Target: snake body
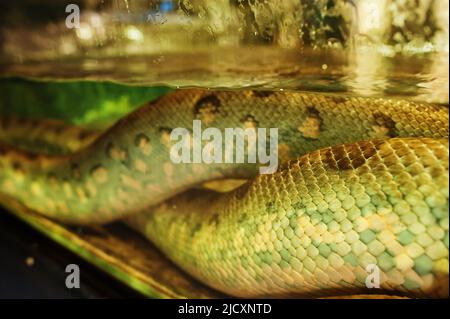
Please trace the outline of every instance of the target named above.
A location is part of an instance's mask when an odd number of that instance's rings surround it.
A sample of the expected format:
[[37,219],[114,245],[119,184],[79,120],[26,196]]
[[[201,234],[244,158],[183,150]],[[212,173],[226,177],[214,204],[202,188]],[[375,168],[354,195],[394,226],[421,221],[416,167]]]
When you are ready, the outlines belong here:
[[[409,295],[448,296],[448,108],[431,104],[399,100],[359,98],[307,93],[246,91],[216,91],[189,89],[171,93],[125,117],[91,143],[72,153],[60,155],[33,154],[2,145],[0,149],[0,190],[17,199],[34,210],[64,222],[83,224],[102,223],[125,217],[128,223],[150,238],[166,255],[188,272],[208,285],[231,295],[246,297],[269,296],[309,296],[366,292],[367,266],[376,265],[381,273],[381,290]],[[201,182],[224,177],[253,177],[257,174],[256,164],[175,164],[169,159],[170,131],[177,127],[191,128],[193,119],[200,119],[205,127],[277,127],[279,131],[278,155],[285,164],[274,174],[258,176],[233,192],[223,194],[202,190],[184,191]]]

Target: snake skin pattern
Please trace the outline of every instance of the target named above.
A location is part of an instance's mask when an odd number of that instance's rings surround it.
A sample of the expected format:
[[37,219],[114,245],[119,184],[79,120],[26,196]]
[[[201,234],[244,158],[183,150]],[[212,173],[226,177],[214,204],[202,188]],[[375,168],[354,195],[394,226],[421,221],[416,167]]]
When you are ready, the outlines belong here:
[[51,119],[28,119],[17,117],[9,117],[7,118],[0,118],[0,141],[4,141],[11,145],[18,145],[20,149],[35,152],[50,154],[71,153],[93,142],[100,134],[96,130],[68,124],[62,121]]
[[[65,222],[88,224],[110,221],[126,217],[128,223],[146,235],[170,258],[182,268],[205,283],[230,295],[246,297],[313,296],[365,293],[366,266],[376,264],[381,271],[381,291],[417,296],[448,296],[448,108],[430,104],[399,100],[361,98],[287,92],[235,91],[215,91],[192,89],[174,92],[124,118],[89,145],[69,154],[49,155],[24,152],[5,145],[0,146],[0,190],[16,198],[34,210]],[[274,174],[259,176],[231,193],[220,194],[203,190],[184,191],[201,182],[224,177],[253,177],[257,172],[255,164],[174,164],[169,159],[170,131],[176,127],[192,127],[192,119],[200,119],[205,127],[278,127],[280,161],[287,163]]]
[[[445,293],[448,277],[448,147],[446,139],[416,139],[412,138],[369,141],[323,149],[294,160],[274,175],[262,175],[244,187],[230,194],[219,194],[203,191],[192,191],[172,199],[144,213],[130,217],[128,221],[142,232],[174,261],[203,282],[229,294],[242,297],[313,296],[363,293],[367,276],[366,267],[371,264],[379,266],[382,273],[382,292],[400,292],[431,296]],[[361,165],[355,164],[342,168],[340,162],[356,153],[361,154]],[[199,203],[192,198],[202,198]]]

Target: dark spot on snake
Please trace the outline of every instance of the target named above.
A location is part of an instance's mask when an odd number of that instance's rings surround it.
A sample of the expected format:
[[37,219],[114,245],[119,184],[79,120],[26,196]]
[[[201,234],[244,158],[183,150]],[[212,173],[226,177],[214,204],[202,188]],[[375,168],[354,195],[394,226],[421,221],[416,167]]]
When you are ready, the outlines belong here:
[[38,157],[39,156],[35,153],[33,153],[27,152],[23,154],[26,159],[32,161],[37,159]]
[[346,150],[344,145],[339,145],[332,148],[331,147],[331,151],[335,161],[346,156],[347,156]]
[[300,167],[300,168],[304,166],[309,164],[309,160],[308,156],[302,156],[296,159],[291,160],[293,161],[284,162],[286,163],[281,163],[281,166],[279,167],[279,171],[281,171],[289,167],[289,165],[288,164],[292,162],[292,163],[296,162],[297,163],[296,165]]
[[345,103],[348,100],[344,97],[336,96],[332,95],[334,96],[329,96],[330,99],[337,104]]
[[321,151],[321,157],[322,161],[328,168],[338,170],[344,170],[355,169],[365,164],[367,160],[376,154],[384,142],[381,140],[375,140],[371,141],[365,141],[354,144],[340,145]]
[[384,141],[382,140],[370,140],[372,141],[367,141],[359,142],[358,145],[365,159],[369,159],[379,151],[384,143]]
[[351,145],[345,145],[344,147],[347,154],[350,159],[352,159],[361,155],[362,155],[361,149],[357,146]]
[[150,142],[150,138],[146,135],[143,133],[139,133],[135,138],[134,142],[135,146],[140,146],[142,142],[148,143]]
[[371,143],[361,143],[360,146],[361,152],[365,159],[369,159],[377,151],[373,144]]
[[[347,150],[344,145],[339,145],[330,149],[330,154],[329,152],[330,158],[330,162],[326,162],[333,168],[337,167],[337,169],[347,169],[351,167],[344,167],[343,164],[344,166],[347,162],[349,162]],[[347,161],[342,161],[343,159],[347,159]],[[341,162],[341,166],[339,166],[339,162]]]
[[96,182],[100,183],[104,183],[107,181],[108,177],[108,173],[106,168],[101,164],[97,164],[93,166],[90,171],[90,175],[93,177]]
[[0,126],[6,128],[8,128],[10,124],[10,120],[9,120],[5,117],[0,117]]
[[16,117],[16,124],[20,126],[27,124],[27,120],[26,119],[22,117],[18,117],[17,119]]
[[88,137],[90,136],[90,132],[86,131],[82,131],[78,133],[78,138],[79,140],[83,140]]
[[356,156],[358,157],[352,158],[351,163],[353,168],[357,168],[361,166],[366,162],[365,158],[361,156]]
[[0,156],[2,156],[8,153],[8,149],[1,145],[0,146]]
[[296,210],[297,210],[305,206],[303,204],[301,201],[299,201],[294,203],[293,202],[292,207]]
[[191,237],[194,237],[197,232],[200,231],[201,227],[202,227],[202,223],[201,222],[197,222],[193,227],[191,231]]
[[210,223],[208,224],[212,224],[217,225],[219,222],[219,216],[220,214],[216,211],[212,213],[210,218],[208,222]]
[[171,128],[165,127],[159,127],[158,129],[159,133],[165,133],[170,134],[172,130]]
[[69,178],[65,177],[63,179],[62,177],[62,182],[69,182]]
[[268,97],[274,94],[275,94],[275,92],[267,90],[252,90],[252,94],[257,97],[264,98]]
[[149,155],[151,151],[151,149],[150,138],[146,135],[144,133],[140,133],[138,134],[137,134],[134,140],[134,142],[135,146],[139,148],[144,155]]
[[[339,145],[332,148],[325,149],[321,153],[321,160],[324,165],[331,169],[338,170],[346,170],[353,169],[352,162],[349,157],[349,149],[346,149],[346,146],[342,145]],[[359,164],[361,162],[355,162]]]
[[246,195],[249,189],[250,185],[249,183],[245,183],[237,189],[235,191],[235,196],[237,200],[242,200]]
[[114,147],[113,143],[109,142],[106,147],[106,154],[109,158],[113,158],[113,153],[112,155]]
[[305,120],[302,125],[298,130],[301,132],[303,137],[307,140],[317,140],[318,136],[323,129],[323,120],[321,116],[319,111],[313,106],[307,107],[305,116],[306,116]]
[[321,119],[320,114],[320,113],[314,106],[311,106],[307,107],[307,112],[309,116],[319,118],[317,119]]
[[276,205],[275,201],[271,201],[267,203],[266,204],[266,210],[270,213],[278,212],[277,211]]
[[244,223],[248,217],[246,212],[245,211],[241,211],[240,210],[239,215],[237,222],[240,224]]
[[221,103],[218,97],[212,94],[210,94],[199,99],[196,103],[194,107],[194,116],[197,118],[200,113],[202,109],[204,109],[208,107],[212,107],[212,113],[215,114],[219,112],[219,108],[221,104]]
[[111,142],[107,144],[106,149],[106,155],[110,158],[114,160],[118,160],[124,165],[127,167],[131,166],[130,165],[129,154],[127,149],[125,148],[117,147]]
[[97,164],[95,165],[91,168],[90,173],[91,175],[95,174],[95,171],[103,168],[101,164]]
[[331,149],[327,148],[328,149],[324,149],[321,153],[321,160],[324,165],[331,169],[337,170],[338,168],[337,164],[334,158],[333,153]]
[[394,120],[386,114],[385,114],[381,112],[377,112],[373,114],[373,118],[375,123],[375,125],[388,129],[388,136],[391,137],[396,137],[398,136],[398,132],[396,128],[396,124]]
[[257,121],[255,117],[249,114],[245,116],[242,121],[245,123],[248,122],[253,123],[255,128],[259,126],[259,122]]
[[18,162],[14,161],[12,164],[12,167],[14,171],[20,171],[22,169],[22,165]]
[[336,161],[336,164],[339,170],[348,170],[353,169],[352,163],[348,157],[344,157],[339,159]]
[[53,129],[54,133],[59,134],[60,134],[64,131],[64,127],[62,126],[57,125],[57,127],[56,125]]
[[73,177],[73,178],[78,179],[82,176],[81,175],[80,168],[78,164],[72,164],[71,167],[71,173]]

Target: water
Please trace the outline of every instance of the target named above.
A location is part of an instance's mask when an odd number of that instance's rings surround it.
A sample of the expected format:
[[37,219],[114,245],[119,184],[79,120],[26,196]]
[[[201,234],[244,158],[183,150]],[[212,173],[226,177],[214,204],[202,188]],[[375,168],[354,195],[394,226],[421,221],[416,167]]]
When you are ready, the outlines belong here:
[[81,2],[79,28],[67,28],[65,8],[46,1],[41,4],[45,11],[40,12],[27,0],[19,6],[8,4],[1,14],[0,37],[0,76],[17,76],[45,81],[81,80],[109,81],[142,86],[167,85],[177,88],[190,87],[222,88],[233,89],[250,88],[328,92],[362,96],[390,97],[397,96],[422,101],[449,104],[448,1],[440,0],[417,3],[413,0],[321,0],[317,1],[233,0],[209,0],[151,1],[125,0],[106,1],[94,0]]
[[113,80],[117,82],[143,86],[166,85],[176,88],[191,87],[222,88],[232,89],[249,88],[280,90],[296,90],[322,92],[332,92],[351,95],[382,97],[401,97],[430,102],[449,104],[449,90],[448,55],[444,53],[430,53],[421,55],[388,57],[369,51],[357,52],[346,55],[336,52],[317,53],[305,51],[301,53],[293,50],[278,50],[263,48],[248,48],[236,50],[200,51],[193,53],[137,56],[122,58],[85,59],[81,64],[77,62],[57,61],[10,65],[3,69],[5,73],[44,80],[65,79]]

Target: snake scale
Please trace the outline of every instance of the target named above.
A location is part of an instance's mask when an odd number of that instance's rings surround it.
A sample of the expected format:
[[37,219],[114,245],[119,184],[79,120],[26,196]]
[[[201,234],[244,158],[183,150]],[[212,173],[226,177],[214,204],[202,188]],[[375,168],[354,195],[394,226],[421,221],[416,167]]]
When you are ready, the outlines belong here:
[[[375,293],[391,293],[411,296],[448,297],[449,208],[448,203],[448,107],[397,99],[379,99],[308,93],[260,91],[215,91],[199,89],[184,89],[168,94],[130,114],[95,138],[82,131],[72,139],[57,125],[47,128],[54,131],[50,141],[56,144],[76,140],[71,152],[58,155],[39,154],[18,149],[4,144],[0,144],[0,191],[17,199],[33,210],[63,222],[88,225],[123,219],[150,239],[173,261],[187,272],[210,286],[233,296],[248,297],[306,297],[375,292],[366,288],[367,266],[376,265],[380,271],[381,286]],[[175,164],[169,159],[170,131],[177,127],[191,127],[193,119],[199,119],[205,127],[225,128],[230,127],[277,127],[279,131],[278,154],[282,164],[274,174],[259,175],[256,164]],[[192,187],[206,181],[221,178],[252,178],[233,192],[221,193]],[[4,122],[1,130],[15,131]]]

